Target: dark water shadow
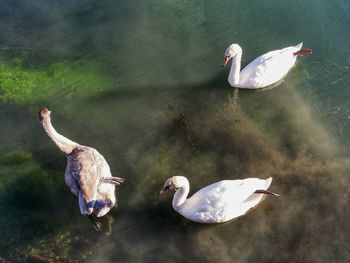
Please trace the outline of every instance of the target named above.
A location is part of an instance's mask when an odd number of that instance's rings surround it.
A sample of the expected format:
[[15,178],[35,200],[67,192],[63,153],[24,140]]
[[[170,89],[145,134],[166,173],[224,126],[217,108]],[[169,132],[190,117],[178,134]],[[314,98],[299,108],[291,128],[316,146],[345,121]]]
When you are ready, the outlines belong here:
[[[98,96],[91,97],[88,101],[95,105],[110,104],[110,109],[118,109],[118,103],[127,100],[135,101],[148,96],[149,101],[158,98],[172,97],[176,100],[155,101],[152,108],[164,112],[161,123],[153,133],[142,132],[146,120],[142,118],[136,120],[133,125],[139,132],[140,139],[132,141],[127,147],[121,146],[120,154],[128,167],[129,185],[119,191],[121,206],[118,219],[121,229],[110,234],[118,249],[108,243],[91,262],[98,261],[102,255],[108,255],[108,262],[120,258],[129,261],[150,262],[151,258],[161,262],[171,255],[174,260],[188,260],[206,262],[215,261],[214,254],[219,255],[223,262],[229,262],[233,258],[257,260],[262,255],[262,262],[270,262],[279,257],[283,261],[294,255],[299,263],[304,258],[317,258],[320,246],[317,240],[327,240],[326,236],[336,231],[341,237],[338,246],[348,238],[341,234],[345,221],[341,220],[342,227],[325,229],[325,223],[322,217],[326,212],[329,222],[338,222],[345,200],[349,200],[349,195],[341,191],[345,186],[340,178],[350,169],[345,160],[340,162],[336,156],[341,156],[342,152],[323,129],[322,125],[311,119],[307,101],[302,99],[295,89],[281,89],[282,93],[289,96],[279,97],[272,93],[256,98],[269,107],[248,114],[244,103],[247,97],[257,96],[259,92],[245,91],[240,92],[240,102],[236,109],[232,109],[229,102],[234,90],[227,88],[225,73],[220,73],[215,79],[203,84],[179,88],[147,87],[138,88],[130,87],[130,91],[108,91]],[[246,216],[224,225],[214,226],[204,226],[187,222],[171,208],[171,197],[161,200],[158,195],[159,189],[166,178],[176,174],[189,177],[193,189],[191,193],[210,183],[223,179],[233,179],[245,177],[275,177],[271,188],[283,195],[279,200],[269,199]],[[259,118],[269,121],[273,131],[266,132],[266,127],[256,123]],[[332,205],[332,200],[338,200],[342,205],[336,206]],[[329,255],[335,255],[335,246],[328,251]],[[319,144],[328,140],[328,146]],[[303,112],[296,112],[295,108],[303,109]],[[213,256],[206,254],[208,250],[212,251]],[[309,255],[310,248],[315,254]],[[169,101],[174,105],[169,109]],[[161,253],[155,253],[156,247]],[[342,258],[348,256],[343,252]]]

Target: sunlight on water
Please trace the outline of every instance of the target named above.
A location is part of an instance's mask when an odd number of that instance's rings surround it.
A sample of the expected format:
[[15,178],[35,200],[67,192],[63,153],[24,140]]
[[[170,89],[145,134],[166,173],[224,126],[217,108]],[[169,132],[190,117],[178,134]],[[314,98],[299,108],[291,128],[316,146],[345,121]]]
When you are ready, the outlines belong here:
[[[349,94],[350,33],[349,1],[240,1],[116,1],[6,1],[0,3],[0,92],[0,166],[1,224],[0,260],[5,259],[11,262],[81,262],[349,262],[350,212],[348,206],[350,195],[348,190],[350,113]],[[37,112],[43,105],[52,110],[52,123],[58,131],[74,141],[96,148],[106,159],[114,176],[124,177],[128,180],[117,188],[118,207],[110,213],[114,219],[110,236],[107,216],[102,218],[103,232],[95,232],[88,219],[79,213],[78,203],[64,184],[65,158],[47,137],[37,119]],[[245,216],[223,225],[204,226],[186,221],[171,208],[171,195],[160,197],[159,192],[165,180],[174,175],[183,175],[189,178],[192,193],[209,184],[220,180],[253,177],[274,177],[270,190],[281,194],[280,198],[267,197],[265,201]],[[302,41],[305,48],[312,48],[314,54],[300,58],[288,76],[276,86],[259,91],[231,89],[227,81],[229,69],[219,68],[226,47],[234,41],[243,47],[242,66],[259,55],[271,50],[297,44]]]

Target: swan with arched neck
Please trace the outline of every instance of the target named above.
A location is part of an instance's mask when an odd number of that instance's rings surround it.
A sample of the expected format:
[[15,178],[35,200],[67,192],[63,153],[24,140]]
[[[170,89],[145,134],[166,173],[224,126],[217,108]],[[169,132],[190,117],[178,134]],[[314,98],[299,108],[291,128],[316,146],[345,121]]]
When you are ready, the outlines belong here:
[[257,89],[269,86],[279,81],[288,74],[291,68],[295,65],[297,57],[312,53],[312,49],[302,49],[303,43],[281,49],[268,52],[258,57],[241,70],[242,49],[239,45],[234,43],[229,46],[225,51],[224,60],[221,66],[223,67],[227,64],[229,60],[232,60],[228,81],[232,87],[248,89]]
[[173,209],[189,220],[201,223],[221,223],[226,222],[243,215],[256,206],[262,201],[267,194],[276,196],[280,196],[267,190],[272,182],[272,178],[265,179],[251,178],[240,180],[225,180],[214,183],[201,189],[189,198],[187,198],[189,193],[190,188],[188,179],[183,176],[174,176],[166,180],[160,194],[162,194],[170,189],[175,191],[172,203]]

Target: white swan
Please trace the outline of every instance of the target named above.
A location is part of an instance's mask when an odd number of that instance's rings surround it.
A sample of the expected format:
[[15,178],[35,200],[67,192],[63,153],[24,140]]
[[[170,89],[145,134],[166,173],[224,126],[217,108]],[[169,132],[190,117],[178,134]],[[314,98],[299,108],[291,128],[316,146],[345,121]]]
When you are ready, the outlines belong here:
[[295,64],[297,56],[302,56],[313,52],[309,49],[302,49],[303,42],[295,46],[288,47],[278,50],[271,51],[258,57],[250,63],[241,71],[241,66],[242,48],[237,44],[232,44],[226,49],[225,53],[224,60],[221,66],[225,66],[230,59],[232,59],[232,64],[228,79],[229,83],[233,87],[249,89],[256,89],[268,86],[277,82],[283,78]]
[[264,195],[267,194],[278,196],[280,195],[267,191],[272,181],[272,177],[265,180],[255,178],[251,178],[240,180],[223,180],[203,188],[187,199],[189,192],[189,182],[186,177],[180,176],[173,176],[166,181],[163,188],[159,193],[162,194],[168,190],[175,190],[172,205],[175,210],[189,220],[201,223],[222,223],[243,215],[249,210],[259,204],[264,199]]
[[72,192],[78,199],[81,214],[88,215],[93,222],[95,228],[99,231],[100,224],[94,216],[101,217],[108,213],[111,208],[115,206],[116,201],[115,192],[115,186],[123,183],[125,179],[118,177],[112,177],[109,166],[103,156],[96,149],[86,146],[84,146],[70,140],[57,132],[51,124],[51,112],[46,108],[42,108],[39,112],[39,118],[46,133],[58,147],[67,157],[67,164],[65,174],[65,182]]

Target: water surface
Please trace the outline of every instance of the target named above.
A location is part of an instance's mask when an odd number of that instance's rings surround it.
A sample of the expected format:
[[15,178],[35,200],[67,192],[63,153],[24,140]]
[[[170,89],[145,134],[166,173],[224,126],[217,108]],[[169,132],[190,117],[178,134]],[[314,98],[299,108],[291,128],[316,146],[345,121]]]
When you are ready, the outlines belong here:
[[[349,95],[350,31],[350,4],[344,0],[278,1],[274,0],[260,1],[160,1],[13,1],[5,0],[0,3],[0,136],[0,162],[1,228],[0,257],[15,262],[32,261],[144,262],[346,262],[350,259],[349,194],[348,190],[350,113]],[[74,141],[94,147],[102,153],[110,165],[113,175],[128,179],[117,191],[119,206],[109,214],[115,219],[109,236],[107,218],[102,218],[103,232],[96,233],[87,218],[80,215],[77,201],[64,185],[65,158],[48,138],[37,120],[37,112],[44,105],[52,110],[52,121],[57,130]],[[237,179],[250,177],[275,178],[270,189],[281,194],[280,199],[269,197],[249,214],[227,224],[208,226],[189,222],[172,210],[171,196],[159,197],[159,191],[166,179],[174,175],[185,175],[191,182],[191,193],[206,185],[222,179]],[[239,91],[237,96],[227,82],[228,68],[223,70],[219,67],[226,47],[235,41],[243,47],[243,65],[266,51],[300,43],[314,51],[312,55],[298,59],[297,65],[277,87],[261,91]]]

